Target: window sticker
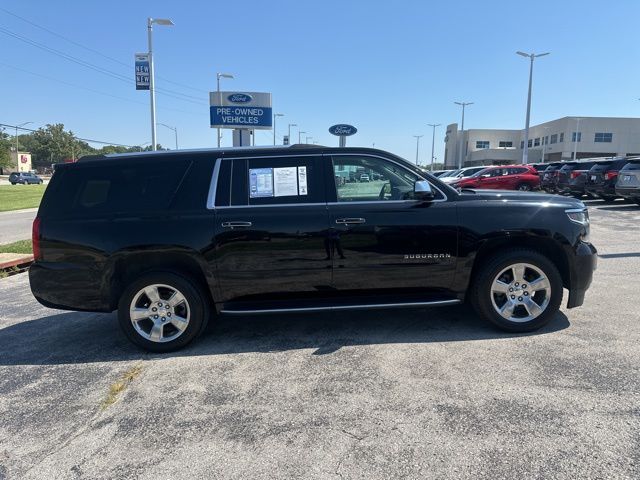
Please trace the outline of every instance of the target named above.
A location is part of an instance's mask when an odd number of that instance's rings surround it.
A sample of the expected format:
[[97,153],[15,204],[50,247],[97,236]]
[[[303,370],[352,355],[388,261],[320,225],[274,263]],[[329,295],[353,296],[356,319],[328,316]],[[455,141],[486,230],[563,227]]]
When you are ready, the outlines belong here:
[[301,166],[297,167],[298,173],[298,194],[302,196],[307,195],[308,191],[307,186],[307,166]]
[[298,189],[296,171],[296,167],[273,168],[274,186],[274,197],[289,196],[294,196],[298,195]]
[[273,168],[258,168],[249,170],[250,190],[250,198],[255,198],[274,197]]

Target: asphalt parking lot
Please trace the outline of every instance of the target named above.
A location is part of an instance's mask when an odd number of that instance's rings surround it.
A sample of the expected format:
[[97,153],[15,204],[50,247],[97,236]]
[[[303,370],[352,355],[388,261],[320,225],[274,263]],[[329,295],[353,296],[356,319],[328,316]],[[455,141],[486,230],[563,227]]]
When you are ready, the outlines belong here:
[[[638,307],[640,276],[640,206],[589,202],[593,241],[600,253],[598,269],[583,308],[562,311],[545,330],[525,335],[508,335],[481,322],[468,307],[230,318],[217,320],[192,348],[164,356],[143,353],[132,346],[118,328],[115,315],[54,311],[40,306],[31,296],[25,273],[0,280],[0,478],[85,478],[98,479],[231,478],[235,479],[310,478],[640,478],[640,314]],[[109,399],[109,390],[121,380],[122,392]]]

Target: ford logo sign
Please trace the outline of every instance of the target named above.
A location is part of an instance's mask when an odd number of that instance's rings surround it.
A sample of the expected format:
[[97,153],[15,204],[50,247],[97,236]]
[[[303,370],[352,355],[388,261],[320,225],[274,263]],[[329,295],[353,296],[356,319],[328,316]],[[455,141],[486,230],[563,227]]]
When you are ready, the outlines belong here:
[[329,128],[329,132],[334,135],[339,136],[349,136],[353,135],[357,133],[357,129],[353,126],[345,124],[337,124]]
[[247,103],[252,101],[253,97],[250,95],[242,93],[236,93],[227,96],[228,101],[234,103]]

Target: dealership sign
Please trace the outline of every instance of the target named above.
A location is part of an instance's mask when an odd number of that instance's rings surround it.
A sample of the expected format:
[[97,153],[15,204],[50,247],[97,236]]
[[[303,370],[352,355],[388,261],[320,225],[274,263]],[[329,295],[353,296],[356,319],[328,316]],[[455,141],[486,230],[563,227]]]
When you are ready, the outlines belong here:
[[272,112],[271,93],[255,92],[219,92],[210,92],[210,126],[218,128],[263,129],[272,129]]
[[136,90],[150,90],[150,68],[149,55],[145,53],[136,53],[135,56],[135,68],[136,86]]
[[357,129],[353,126],[345,124],[337,124],[329,128],[329,132],[334,135],[339,136],[349,136],[353,135],[357,133]]

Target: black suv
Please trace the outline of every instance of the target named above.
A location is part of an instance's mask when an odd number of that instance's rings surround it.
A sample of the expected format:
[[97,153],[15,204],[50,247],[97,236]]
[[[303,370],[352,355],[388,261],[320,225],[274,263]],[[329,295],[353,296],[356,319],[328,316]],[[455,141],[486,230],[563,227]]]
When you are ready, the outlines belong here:
[[[506,330],[520,332],[540,328],[556,315],[565,288],[569,289],[568,308],[581,306],[596,264],[596,249],[588,242],[589,224],[587,209],[579,200],[533,193],[493,191],[457,191],[397,156],[376,149],[294,146],[274,148],[250,148],[111,155],[58,166],[46,191],[33,227],[34,262],[29,272],[32,293],[43,305],[56,308],[108,312],[118,309],[120,325],[131,341],[151,351],[169,351],[186,345],[202,332],[209,319],[217,314],[241,314],[453,305],[469,299],[481,316]],[[370,182],[336,181],[361,170],[372,173]]]
[[598,161],[592,166],[587,175],[585,186],[585,192],[590,196],[594,198],[600,198],[606,201],[614,201],[618,196],[615,189],[619,171],[630,161],[625,158],[617,158],[608,160]]
[[540,185],[541,189],[547,192],[552,193],[556,192],[556,185],[558,176],[558,172],[564,163],[561,162],[555,162],[548,164],[547,168],[539,171],[540,178],[541,182]]
[[585,186],[588,172],[595,163],[593,160],[580,160],[576,161],[570,161],[563,164],[559,170],[557,170],[556,191],[561,194],[566,194],[571,195],[577,198],[582,198],[585,194]]

